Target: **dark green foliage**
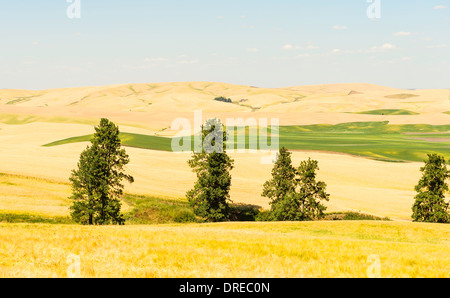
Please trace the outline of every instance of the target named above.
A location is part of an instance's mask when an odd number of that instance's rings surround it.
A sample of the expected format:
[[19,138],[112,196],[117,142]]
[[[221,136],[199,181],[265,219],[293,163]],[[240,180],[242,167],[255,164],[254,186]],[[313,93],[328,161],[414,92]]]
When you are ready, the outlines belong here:
[[261,222],[269,221],[273,221],[275,220],[271,211],[269,210],[262,210],[256,215],[255,220],[258,221],[263,221]]
[[311,220],[323,217],[323,213],[327,208],[321,204],[321,201],[329,201],[329,195],[326,191],[326,184],[322,181],[316,181],[316,171],[319,170],[318,161],[309,159],[306,161],[302,161],[297,171],[298,179],[297,177],[298,190],[294,197],[299,204],[299,208],[301,215],[296,215],[300,217],[299,220]]
[[310,159],[306,161],[302,161],[298,169],[296,169],[292,166],[290,154],[287,149],[282,147],[278,155],[278,159],[272,171],[272,179],[266,182],[264,185],[262,196],[267,197],[271,200],[271,215],[263,218],[281,221],[302,221],[319,219],[323,217],[323,213],[326,207],[320,203],[322,200],[329,201],[329,195],[325,192],[326,184],[321,181],[316,181],[316,170],[318,170],[318,162]]
[[384,221],[392,221],[387,217],[380,217],[368,214],[365,214],[357,212],[331,212],[333,213],[329,213],[325,214],[323,220],[344,220],[348,221],[357,220],[365,220]]
[[230,204],[229,219],[231,221],[256,221],[256,220],[260,213],[260,206],[251,205],[245,204],[232,204],[231,206]]
[[122,196],[124,186],[121,180],[126,180],[131,183],[134,181],[133,177],[124,173],[124,166],[129,163],[129,158],[124,149],[121,149],[121,142],[119,138],[119,129],[115,124],[106,119],[101,119],[100,125],[95,128],[96,131],[90,145],[81,153],[77,171],[73,169],[70,179],[72,186],[72,196],[73,204],[71,207],[71,215],[73,220],[78,223],[91,225],[120,224],[124,224],[124,217],[120,212],[121,206],[120,197]]
[[202,128],[202,137],[203,145],[200,152],[194,153],[192,159],[188,161],[189,165],[197,175],[197,180],[193,189],[187,192],[187,198],[190,204],[194,208],[194,213],[208,221],[216,222],[229,220],[230,200],[229,192],[231,184],[231,177],[230,172],[233,167],[234,162],[226,153],[226,134],[219,119],[209,119]]
[[264,183],[262,196],[266,197],[271,199],[271,206],[275,205],[279,202],[284,199],[287,194],[292,193],[295,189],[296,181],[295,183],[296,169],[292,166],[291,153],[284,147],[282,147],[279,152],[277,160],[272,170],[272,179]]
[[230,103],[233,101],[229,98],[227,98],[222,96],[221,97],[217,97],[213,100],[229,103]]
[[412,208],[413,212],[412,217],[414,221],[419,222],[448,223],[450,222],[449,205],[445,200],[445,193],[449,191],[449,187],[446,181],[450,176],[450,173],[447,168],[447,163],[444,157],[437,154],[428,154],[428,158],[425,162],[425,166],[420,169],[423,175],[415,188],[417,194]]

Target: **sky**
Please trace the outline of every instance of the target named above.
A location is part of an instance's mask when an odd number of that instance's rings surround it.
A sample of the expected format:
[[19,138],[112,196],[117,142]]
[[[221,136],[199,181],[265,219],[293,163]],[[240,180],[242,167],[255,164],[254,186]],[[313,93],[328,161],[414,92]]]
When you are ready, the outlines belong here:
[[225,1],[205,0],[121,0],[0,0],[0,88],[41,90],[55,88],[95,86],[118,84],[188,81],[209,81],[271,88],[334,83],[368,83],[407,89],[450,89],[450,0],[344,0],[229,0]]

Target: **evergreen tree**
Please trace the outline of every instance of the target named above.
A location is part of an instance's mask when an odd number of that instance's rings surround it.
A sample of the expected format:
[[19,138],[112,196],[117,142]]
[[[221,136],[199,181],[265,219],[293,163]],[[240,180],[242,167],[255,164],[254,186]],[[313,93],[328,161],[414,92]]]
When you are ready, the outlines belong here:
[[271,199],[271,219],[281,221],[295,221],[314,220],[322,217],[326,207],[320,203],[323,200],[328,201],[330,196],[326,192],[326,184],[321,181],[316,181],[316,170],[318,170],[318,162],[310,159],[306,161],[302,161],[298,169],[295,169],[292,165],[290,154],[287,149],[283,147],[280,150],[277,161],[272,171],[272,179],[266,182],[264,185],[262,196],[267,197]]
[[415,188],[417,194],[412,208],[413,212],[412,217],[415,222],[423,222],[446,223],[450,222],[450,215],[448,211],[450,204],[445,202],[445,193],[449,191],[449,187],[445,180],[450,177],[450,173],[447,168],[447,164],[444,157],[436,154],[428,154],[428,158],[425,162],[425,166],[420,169],[423,174]]
[[313,220],[322,218],[326,209],[325,205],[322,205],[321,201],[329,201],[330,196],[326,191],[326,183],[322,181],[316,181],[316,171],[319,170],[318,161],[309,159],[305,161],[302,161],[297,171],[298,179],[297,177],[298,191],[294,197],[298,203],[298,211],[296,220]]
[[217,119],[209,119],[202,128],[202,147],[201,152],[194,153],[192,159],[188,161],[189,165],[197,175],[197,180],[193,189],[187,192],[187,197],[190,204],[194,208],[194,213],[208,221],[217,222],[229,219],[230,205],[229,207],[230,199],[229,192],[231,184],[231,176],[230,171],[232,170],[234,161],[226,154],[226,134],[224,131],[222,123]]
[[71,207],[71,215],[74,221],[83,224],[95,225],[114,224],[124,224],[124,216],[120,213],[121,205],[120,198],[123,193],[124,186],[121,181],[126,180],[131,183],[134,181],[133,177],[124,173],[124,168],[129,162],[129,157],[121,146],[118,127],[113,123],[106,119],[101,119],[99,126],[95,128],[95,133],[90,145],[81,153],[77,171],[73,170],[69,179],[72,184],[72,197],[73,203]]
[[296,183],[295,179],[296,175],[296,169],[292,166],[291,153],[283,146],[279,151],[277,156],[277,160],[272,170],[272,179],[264,183],[263,189],[262,196],[271,199],[270,204],[272,207],[272,211],[280,209],[285,209],[280,206],[285,204],[282,202],[287,195],[292,193],[295,191]]

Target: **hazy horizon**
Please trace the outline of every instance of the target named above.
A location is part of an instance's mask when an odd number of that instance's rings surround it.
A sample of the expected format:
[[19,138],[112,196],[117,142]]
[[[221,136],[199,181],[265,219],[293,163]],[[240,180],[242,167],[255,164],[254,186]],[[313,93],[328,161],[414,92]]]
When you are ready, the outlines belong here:
[[137,83],[129,82],[113,84],[97,85],[70,86],[61,86],[53,88],[44,88],[34,89],[12,88],[0,88],[0,90],[18,90],[37,91],[52,90],[56,89],[79,88],[99,87],[108,86],[124,85],[141,84],[153,84],[176,83],[194,83],[199,82],[218,83],[222,83],[239,86],[249,86],[258,88],[277,89],[283,89],[293,87],[313,86],[324,85],[347,84],[365,84],[374,85],[393,88],[398,89],[415,91],[413,90],[450,90],[450,88],[400,88],[393,86],[375,84],[364,82],[357,82],[335,83],[320,84],[298,85],[294,85],[274,87],[258,86],[246,84],[236,84],[227,82],[207,81],[166,81],[164,82],[143,82]]

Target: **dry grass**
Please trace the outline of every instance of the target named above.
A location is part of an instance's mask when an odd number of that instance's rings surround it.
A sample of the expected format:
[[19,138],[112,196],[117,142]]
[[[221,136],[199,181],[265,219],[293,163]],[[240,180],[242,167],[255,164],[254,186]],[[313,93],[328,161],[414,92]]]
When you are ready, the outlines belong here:
[[66,216],[69,212],[70,201],[68,198],[70,195],[70,184],[46,179],[27,177],[18,175],[0,174],[0,212],[13,213],[28,213],[49,216]]
[[[58,180],[17,175],[0,173],[0,214],[25,215],[50,217],[64,217],[69,216],[69,208],[72,203],[69,198],[71,195],[71,188],[68,182],[63,182]],[[122,201],[122,210],[125,212],[129,211],[131,207]]]
[[372,264],[369,255],[378,255],[380,259],[380,277],[450,277],[450,257],[448,253],[450,246],[450,225],[389,222],[307,222],[302,223],[237,223],[148,226],[98,227],[34,224],[0,224],[0,277],[66,277],[70,262],[69,256],[73,254],[80,256],[80,277],[319,277],[367,277],[368,269]]

